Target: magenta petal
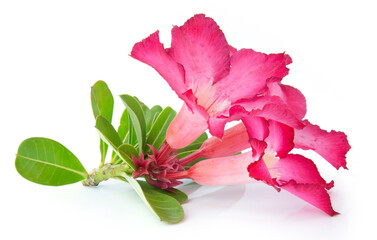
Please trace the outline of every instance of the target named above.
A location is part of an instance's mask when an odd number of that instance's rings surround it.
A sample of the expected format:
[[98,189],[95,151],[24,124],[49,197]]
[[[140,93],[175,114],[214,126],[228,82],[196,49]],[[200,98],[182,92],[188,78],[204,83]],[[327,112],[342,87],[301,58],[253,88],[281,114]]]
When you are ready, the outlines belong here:
[[172,48],[175,60],[179,63],[183,65],[186,74],[185,79],[186,86],[192,89],[195,94],[197,89],[204,85],[212,84],[228,74],[230,66],[230,58],[229,47],[224,35],[214,20],[205,16],[204,14],[198,14],[188,20],[183,26],[179,27],[175,26],[172,30]]
[[275,167],[280,176],[277,182],[288,182],[293,179],[296,183],[303,184],[318,184],[325,188],[329,187],[334,183],[327,184],[325,180],[321,177],[315,164],[311,160],[299,155],[294,154],[290,154],[283,158],[280,158]]
[[254,157],[258,157],[262,155],[267,146],[267,145],[264,140],[265,140],[269,133],[268,125],[268,121],[266,119],[258,117],[250,116],[246,116],[242,118],[242,120],[248,132],[250,144],[253,150]]
[[279,189],[275,187],[275,181],[273,181],[272,177],[269,171],[268,167],[262,158],[260,158],[260,159],[251,163],[250,164],[247,169],[250,177],[260,181],[262,181],[272,186],[274,186],[279,192]]
[[293,113],[300,119],[301,119],[305,116],[306,112],[306,100],[303,94],[297,89],[288,85],[283,85],[276,81],[271,81],[268,85],[268,91],[270,96],[276,96],[280,97],[287,106],[288,110],[289,110]]
[[307,202],[312,205],[323,211],[329,215],[332,216],[339,214],[340,213],[335,212],[332,207],[330,197],[325,189],[321,186],[317,184],[299,184],[292,180],[285,184],[280,187],[293,194]]
[[347,137],[343,132],[339,132],[335,131],[328,132],[319,128],[319,126],[311,124],[307,121],[305,121],[306,126],[302,129],[295,129],[295,135],[294,142],[296,148],[300,148],[305,150],[310,149],[315,151],[325,159],[337,169],[341,167],[346,168],[346,154],[351,148],[348,142]]
[[257,97],[250,99],[244,99],[235,103],[233,107],[229,110],[230,114],[241,114],[241,112],[246,113],[251,116],[262,117],[268,119],[274,120],[295,128],[303,128],[304,126],[300,118],[297,117],[297,115],[290,111],[287,106],[280,97],[276,96],[260,96],[262,97]]
[[233,156],[217,158],[213,158],[201,161],[197,163],[192,167],[188,170],[190,178],[196,182],[203,185],[223,185],[240,184],[254,182],[249,176],[247,169],[247,167],[252,161],[252,156],[251,152],[245,153]]
[[268,148],[273,150],[276,154],[279,157],[283,157],[287,155],[294,147],[293,139],[294,139],[294,129],[284,124],[271,120],[269,122],[269,134],[267,138],[266,137],[266,141],[268,144]]
[[230,57],[235,53],[237,52],[237,49],[230,45],[229,46]]
[[159,38],[158,31],[155,32],[141,42],[135,44],[132,50],[131,55],[132,57],[141,61],[151,66],[167,81],[170,86],[177,94],[180,98],[182,93],[186,91],[187,89],[184,83],[184,72],[183,68],[172,59],[166,52],[163,46],[160,42]]
[[269,55],[255,51],[251,49],[241,49],[232,55],[231,60],[231,69],[228,76],[215,84],[216,87],[219,93],[220,98],[226,98],[233,102],[245,98],[249,98],[260,93],[265,89],[268,78],[275,77],[281,78],[287,75],[289,70],[286,66],[292,61],[289,56],[285,54],[269,54]]
[[175,149],[179,149],[184,147],[190,144],[202,134],[208,128],[207,119],[204,117],[197,111],[192,112],[187,106],[188,105],[184,104],[183,105],[180,111],[170,124],[167,130],[166,136],[166,140],[171,147]]
[[304,126],[298,118],[291,112],[283,106],[282,105],[268,104],[263,107],[264,108],[259,110],[259,109],[251,111],[250,114],[252,116],[257,116],[277,121],[292,127],[295,128],[301,128]]

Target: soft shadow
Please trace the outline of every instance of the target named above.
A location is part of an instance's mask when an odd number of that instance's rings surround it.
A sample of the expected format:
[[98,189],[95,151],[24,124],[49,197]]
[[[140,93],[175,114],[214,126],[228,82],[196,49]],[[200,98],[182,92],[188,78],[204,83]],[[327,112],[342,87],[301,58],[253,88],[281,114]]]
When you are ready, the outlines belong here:
[[[194,182],[193,182],[186,184],[180,187],[177,188],[185,193],[185,194],[190,195],[197,191],[201,186],[202,188],[202,185],[200,185]],[[190,200],[190,197],[189,198]]]
[[234,206],[241,200],[245,193],[246,185],[231,185],[233,186],[217,187],[206,186],[200,194],[199,188],[195,188],[196,194],[189,195],[190,204],[185,205],[186,212],[186,218],[194,217],[193,218],[200,216],[200,218],[207,217],[212,217],[221,214],[221,213],[230,209]]

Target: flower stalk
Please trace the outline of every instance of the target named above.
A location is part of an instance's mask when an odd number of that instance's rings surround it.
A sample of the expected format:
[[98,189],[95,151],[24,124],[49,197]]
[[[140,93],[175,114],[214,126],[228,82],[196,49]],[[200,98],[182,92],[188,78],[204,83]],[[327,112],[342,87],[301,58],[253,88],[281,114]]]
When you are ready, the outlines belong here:
[[106,181],[111,178],[115,178],[115,179],[120,177],[125,173],[130,174],[132,173],[132,169],[128,166],[124,164],[119,164],[115,165],[109,164],[108,163],[103,165],[103,166],[96,169],[93,169],[86,179],[81,182],[85,186],[97,186],[100,182],[105,181]]

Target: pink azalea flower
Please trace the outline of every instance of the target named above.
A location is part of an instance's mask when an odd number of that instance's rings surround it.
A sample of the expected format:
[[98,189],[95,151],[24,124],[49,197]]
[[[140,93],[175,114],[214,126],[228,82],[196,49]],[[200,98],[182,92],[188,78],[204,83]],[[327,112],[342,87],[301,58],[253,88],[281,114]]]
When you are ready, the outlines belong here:
[[[213,136],[222,137],[225,123],[239,118],[238,111],[241,109],[233,108],[239,105],[244,110],[259,116],[267,116],[272,119],[281,120],[290,109],[277,110],[273,108],[285,102],[274,94],[280,89],[270,89],[270,94],[267,99],[258,100],[265,91],[269,82],[279,82],[289,71],[286,66],[291,62],[291,58],[285,54],[265,54],[249,49],[236,50],[228,44],[223,33],[213,19],[205,17],[202,13],[191,18],[181,27],[174,26],[172,30],[172,39],[171,48],[165,49],[159,40],[158,31],[134,46],[132,51],[131,56],[153,67],[167,81],[170,86],[185,103],[176,117],[168,128],[166,140],[172,148],[179,149],[189,144],[208,128]],[[231,110],[235,113],[233,118]],[[299,125],[296,121],[294,124]]]

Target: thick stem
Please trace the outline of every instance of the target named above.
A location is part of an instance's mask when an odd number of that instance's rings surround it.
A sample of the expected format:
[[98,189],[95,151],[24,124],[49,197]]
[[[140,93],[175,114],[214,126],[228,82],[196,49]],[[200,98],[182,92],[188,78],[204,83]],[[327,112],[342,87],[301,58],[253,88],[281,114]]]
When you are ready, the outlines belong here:
[[105,181],[111,178],[117,178],[122,176],[122,174],[127,173],[132,173],[132,169],[130,169],[127,165],[123,164],[114,165],[108,164],[104,164],[103,166],[97,169],[95,169],[89,174],[88,178],[82,181],[83,186],[97,186],[100,182]]

